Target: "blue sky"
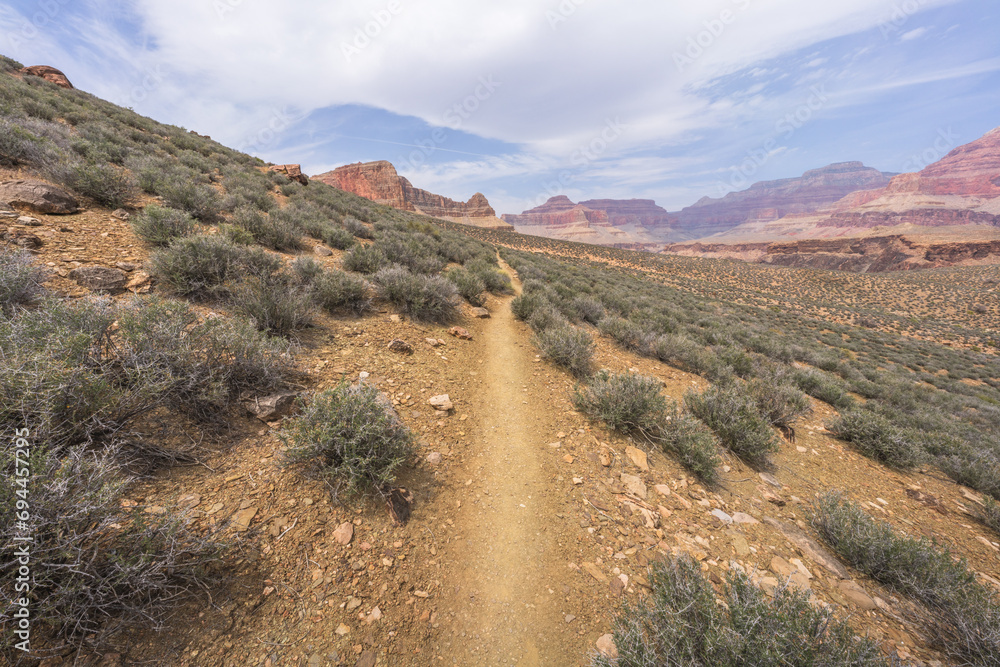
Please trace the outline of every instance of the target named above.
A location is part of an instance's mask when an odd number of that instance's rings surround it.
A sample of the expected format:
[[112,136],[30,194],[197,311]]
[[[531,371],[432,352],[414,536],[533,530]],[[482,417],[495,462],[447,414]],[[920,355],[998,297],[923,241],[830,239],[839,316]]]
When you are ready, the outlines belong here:
[[793,0],[506,0],[502,3],[479,0],[304,0],[278,8],[265,0],[19,0],[0,4],[0,52],[26,64],[48,64],[62,69],[76,86],[164,122],[178,124],[274,162],[297,162],[313,174],[350,162],[388,159],[417,186],[460,200],[482,191],[500,213],[520,212],[560,193],[575,199],[650,197],[670,211],[763,180],[794,176],[832,162],[855,160],[889,172],[915,171],[955,146],[972,141],[1000,123],[1000,4],[993,0],[841,0],[836,4]]

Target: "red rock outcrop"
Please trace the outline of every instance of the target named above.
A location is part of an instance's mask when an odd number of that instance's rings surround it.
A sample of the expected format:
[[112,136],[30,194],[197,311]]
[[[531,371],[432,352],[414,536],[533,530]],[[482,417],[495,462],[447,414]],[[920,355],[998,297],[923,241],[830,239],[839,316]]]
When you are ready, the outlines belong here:
[[583,205],[573,203],[565,194],[551,198],[541,206],[525,211],[521,215],[503,214],[503,221],[516,226],[534,226],[563,227],[583,224],[587,225],[610,226],[609,216],[604,210],[594,210]]
[[268,167],[268,171],[271,171],[281,173],[287,176],[287,177],[304,185],[308,185],[309,181],[307,176],[302,173],[300,164],[287,164],[285,165],[272,165]]
[[314,176],[316,180],[391,207],[466,224],[484,227],[513,229],[500,220],[484,195],[478,192],[467,202],[460,202],[414,187],[406,178],[399,176],[393,165],[388,160],[342,166],[330,172]]
[[74,87],[62,71],[49,66],[30,66],[18,70],[21,74],[40,77],[58,86],[69,89],[73,89]]
[[597,211],[603,211],[607,214],[610,224],[617,227],[636,225],[651,229],[658,229],[670,227],[676,222],[675,218],[652,200],[644,199],[617,200],[613,199],[600,199],[580,202],[580,206]]
[[730,193],[720,199],[705,197],[674,215],[678,220],[676,227],[684,236],[694,239],[725,231],[744,223],[761,219],[762,214],[768,219],[778,219],[784,216],[810,214],[830,206],[853,192],[882,188],[889,184],[890,176],[875,169],[866,167],[860,162],[844,162],[805,172],[802,177],[754,183],[748,190]]

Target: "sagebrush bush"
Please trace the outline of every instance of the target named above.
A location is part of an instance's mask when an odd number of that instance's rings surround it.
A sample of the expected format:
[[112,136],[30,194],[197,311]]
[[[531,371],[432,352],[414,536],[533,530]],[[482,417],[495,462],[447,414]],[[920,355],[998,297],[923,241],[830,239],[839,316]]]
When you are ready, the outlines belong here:
[[259,330],[273,335],[286,336],[311,324],[315,305],[312,295],[307,288],[293,284],[284,276],[279,274],[264,277],[250,275],[230,290],[229,299],[235,312],[252,321]]
[[218,224],[218,232],[220,236],[235,245],[241,245],[245,246],[255,244],[255,238],[251,233],[244,229],[235,225],[227,223]]
[[661,392],[662,384],[659,380],[629,372],[618,374],[601,369],[583,388],[578,386],[574,394],[574,403],[577,409],[593,418],[603,421],[612,429],[625,433],[638,432],[652,434],[661,422],[666,411],[666,401]]
[[760,467],[770,465],[770,454],[779,451],[779,442],[767,416],[763,414],[753,397],[735,381],[724,385],[715,385],[700,394],[691,390],[685,394],[684,401],[690,412],[716,432],[724,446],[749,464]]
[[306,256],[302,256],[295,259],[290,266],[290,272],[297,284],[310,285],[323,274],[324,270],[321,264],[312,257]]
[[266,275],[276,272],[280,266],[280,260],[260,248],[239,246],[220,236],[197,235],[175,240],[170,246],[154,253],[149,260],[150,271],[158,280],[182,296],[202,298],[225,294],[231,287],[230,283],[238,281],[247,275]]
[[381,249],[373,245],[367,246],[361,245],[357,245],[346,253],[343,258],[343,268],[348,271],[356,272],[366,274],[374,274],[388,264],[386,256]]
[[480,307],[485,305],[486,301],[486,287],[484,282],[476,275],[464,269],[456,267],[448,270],[445,277],[452,282],[456,287],[459,294],[471,305]]
[[374,290],[371,284],[359,277],[339,271],[330,271],[324,273],[316,278],[314,285],[316,301],[326,310],[332,313],[347,311],[359,316],[371,308]]
[[746,390],[756,403],[759,409],[773,426],[788,426],[798,418],[809,413],[811,409],[811,404],[807,396],[797,389],[785,383],[781,377],[772,374],[768,374],[763,377],[751,379],[746,386]]
[[36,263],[30,252],[21,249],[13,250],[0,246],[0,315],[10,316],[13,312],[15,307],[32,303],[45,292],[43,285],[48,276],[47,271]]
[[770,598],[741,572],[733,571],[722,589],[722,604],[716,602],[717,595],[711,584],[702,574],[699,564],[687,556],[652,564],[649,574],[652,592],[648,597],[624,604],[615,621],[614,640],[618,653],[617,659],[595,655],[592,662],[595,667],[648,667],[654,665],[681,667],[769,667],[776,665],[793,665],[799,667],[890,667],[876,641],[855,636],[849,625],[834,618],[832,608],[821,609],[810,605],[808,595],[788,587],[778,588]]
[[643,331],[639,326],[628,320],[621,317],[611,315],[604,318],[598,323],[598,328],[602,335],[607,336],[615,341],[625,349],[634,352],[639,351],[641,343],[643,339]]
[[718,478],[718,470],[722,463],[718,450],[719,444],[715,435],[704,423],[685,412],[676,403],[669,407],[664,419],[660,422],[655,437],[651,439],[666,452],[672,454],[689,470],[706,484],[714,484]]
[[584,321],[593,325],[597,325],[605,316],[606,312],[602,303],[598,300],[592,297],[580,296],[573,300],[572,305],[578,319]]
[[[199,589],[219,581],[212,568],[226,547],[216,534],[206,534],[190,525],[190,520],[171,508],[161,516],[142,513],[144,508],[127,509],[121,504],[131,479],[112,447],[101,452],[77,446],[57,456],[31,434],[31,523],[33,647],[49,642],[100,647],[119,630],[130,628],[161,628],[172,610]],[[14,591],[18,565],[15,523],[11,520],[0,527],[0,584],[4,601],[0,607],[0,625],[10,632],[16,622],[14,601],[22,596]],[[18,498],[12,483],[0,485],[0,511],[14,517]],[[0,470],[13,471],[13,447],[0,451]],[[0,654],[16,661],[10,641],[0,648]]]
[[341,250],[346,250],[352,247],[356,244],[355,236],[351,234],[348,230],[338,226],[330,225],[321,232],[321,240],[328,245],[333,248]]
[[302,235],[300,229],[287,219],[276,216],[270,216],[253,206],[245,205],[237,208],[233,213],[230,219],[230,223],[250,233],[256,242],[274,250],[285,251],[296,250],[302,248]]
[[542,294],[524,291],[518,296],[511,301],[511,309],[513,314],[520,320],[527,321],[536,310],[544,304],[548,305],[548,302]]
[[528,325],[537,333],[542,332],[554,327],[562,327],[571,326],[569,322],[560,311],[549,303],[545,302],[535,309],[527,320]]
[[850,396],[840,382],[828,375],[810,369],[805,371],[795,370],[792,375],[793,380],[800,390],[840,410],[849,410],[857,404],[854,398]]
[[141,212],[130,219],[130,225],[137,236],[153,246],[166,247],[175,239],[191,235],[195,230],[195,224],[193,218],[185,212],[155,205],[148,206]]
[[451,282],[442,277],[414,274],[402,267],[393,267],[380,270],[372,279],[380,297],[399,308],[405,313],[419,320],[443,323],[453,320],[457,313],[456,297],[458,292]]
[[138,190],[132,175],[125,169],[109,164],[82,163],[69,168],[62,180],[66,185],[80,194],[93,200],[97,203],[108,208],[115,209],[128,205],[137,197]]
[[985,497],[983,507],[979,508],[978,513],[980,520],[998,534],[1000,534],[1000,503],[990,497]]
[[343,220],[344,229],[355,237],[361,239],[372,239],[374,236],[373,232],[369,227],[352,217],[348,217]]
[[318,477],[328,484],[335,498],[342,492],[384,492],[395,480],[396,473],[412,454],[412,436],[395,412],[387,398],[371,385],[363,383],[354,386],[342,385],[315,395],[299,416],[288,422],[281,434],[282,441],[287,445],[290,459],[303,463],[309,473]]
[[167,206],[186,211],[199,220],[206,223],[212,223],[219,219],[222,209],[222,203],[216,190],[210,186],[193,181],[184,175],[172,174],[157,187],[156,194],[160,195]]
[[566,324],[553,326],[536,334],[536,344],[544,357],[563,367],[575,376],[581,378],[589,376],[592,371],[592,361],[594,350],[593,338],[589,334],[570,325]]
[[846,561],[875,580],[919,601],[932,611],[932,621],[940,649],[963,664],[992,665],[1000,653],[1000,601],[995,593],[978,582],[975,574],[964,560],[956,562],[947,550],[924,538],[917,539],[898,534],[890,524],[875,521],[857,506],[835,492],[820,496],[814,507],[812,523],[824,540]]
[[842,414],[831,421],[826,427],[839,438],[852,444],[863,454],[887,465],[898,468],[910,468],[920,463],[923,458],[922,453],[905,431],[894,424],[882,415],[862,407]]

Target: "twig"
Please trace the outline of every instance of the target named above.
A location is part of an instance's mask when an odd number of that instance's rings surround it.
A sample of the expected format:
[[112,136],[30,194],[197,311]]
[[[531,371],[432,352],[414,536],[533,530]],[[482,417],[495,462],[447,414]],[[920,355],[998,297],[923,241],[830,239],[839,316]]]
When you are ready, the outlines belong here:
[[275,542],[280,541],[284,535],[285,534],[294,528],[297,523],[298,519],[297,516],[292,525],[287,528],[276,538]]

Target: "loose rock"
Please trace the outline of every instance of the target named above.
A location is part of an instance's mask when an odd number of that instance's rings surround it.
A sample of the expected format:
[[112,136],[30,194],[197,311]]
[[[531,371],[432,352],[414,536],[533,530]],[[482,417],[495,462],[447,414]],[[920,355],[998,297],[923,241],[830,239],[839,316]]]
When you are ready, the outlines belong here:
[[596,648],[601,655],[612,660],[618,658],[618,651],[613,639],[613,634],[604,634],[596,641]]
[[408,343],[400,339],[394,339],[389,343],[388,348],[391,351],[403,354],[413,354],[413,347]]
[[333,532],[333,536],[337,543],[343,546],[349,545],[353,538],[354,532],[354,527],[352,523],[344,522]]
[[471,315],[475,318],[483,319],[487,319],[491,317],[490,312],[485,308],[480,307],[476,307],[471,309]]
[[448,394],[431,397],[428,402],[434,409],[441,412],[447,412],[453,409],[454,406]]
[[620,480],[628,492],[644,500],[647,498],[647,490],[646,486],[639,477],[622,473],[620,476]]
[[644,472],[649,470],[647,453],[635,447],[627,446],[625,452],[634,465]]
[[57,187],[41,181],[29,179],[17,179],[0,183],[0,200],[8,202],[11,206],[25,208],[38,213],[61,215],[76,213],[79,209],[78,201],[68,192]]
[[461,327],[453,327],[449,330],[449,334],[454,337],[464,340],[472,340],[473,338],[472,334],[467,330]]
[[68,276],[82,286],[96,292],[117,292],[122,290],[126,283],[126,275],[122,270],[98,266],[75,268]]

